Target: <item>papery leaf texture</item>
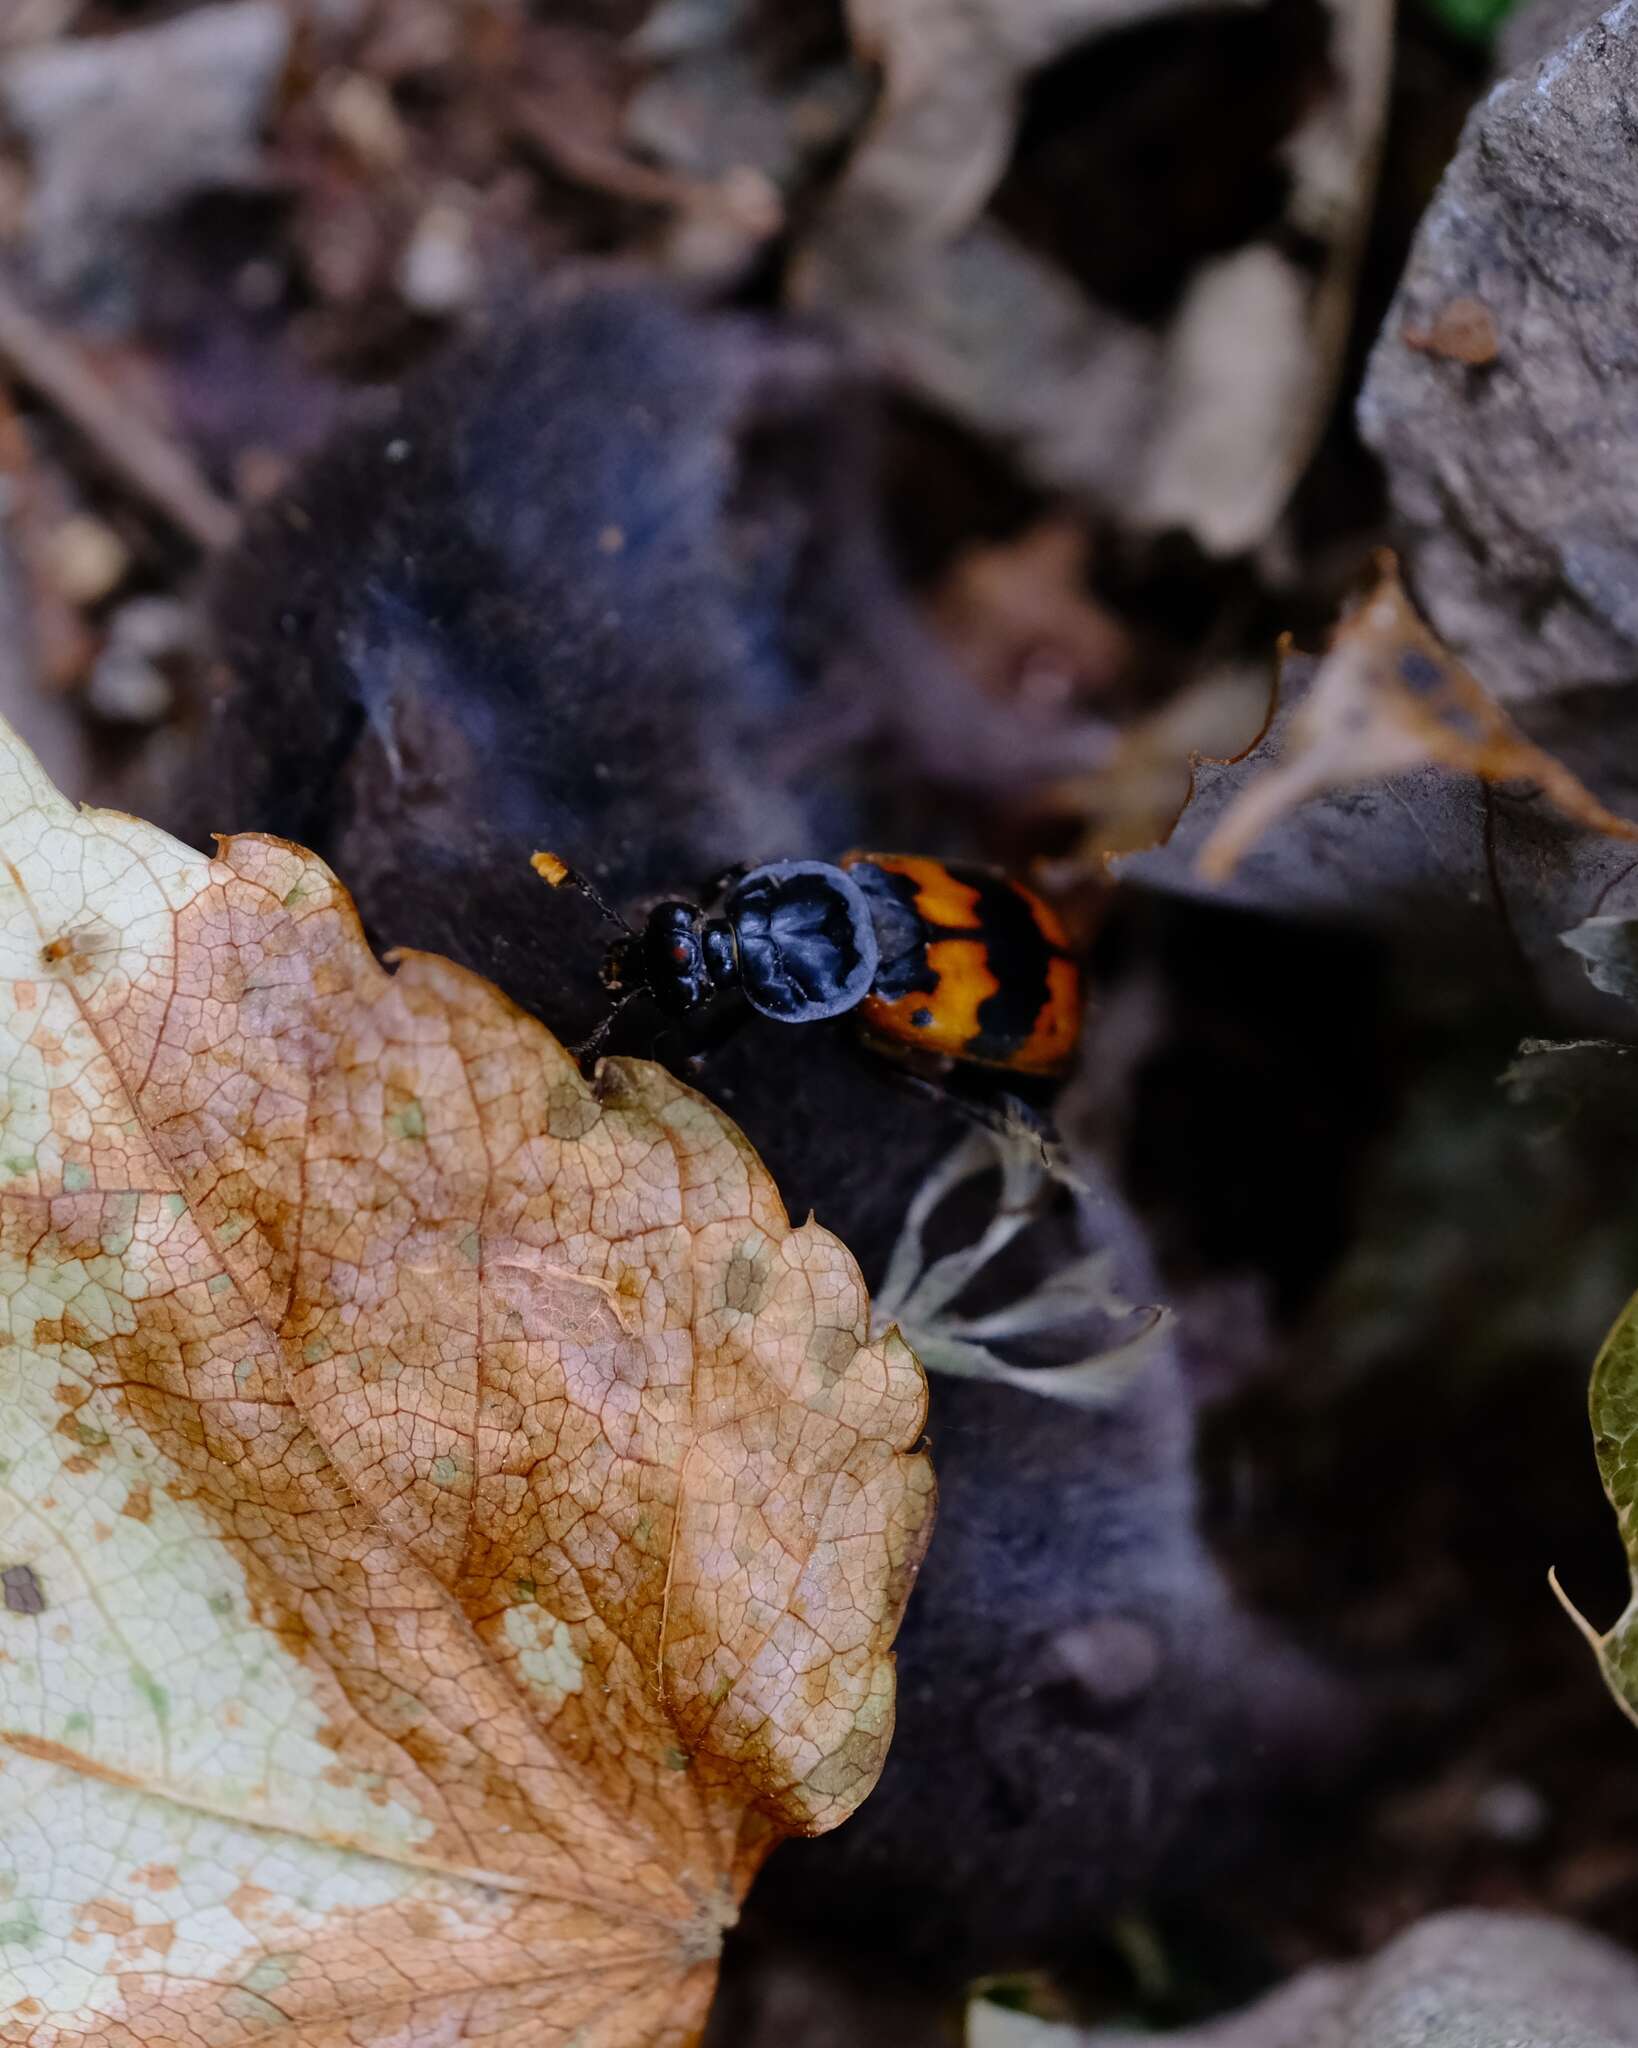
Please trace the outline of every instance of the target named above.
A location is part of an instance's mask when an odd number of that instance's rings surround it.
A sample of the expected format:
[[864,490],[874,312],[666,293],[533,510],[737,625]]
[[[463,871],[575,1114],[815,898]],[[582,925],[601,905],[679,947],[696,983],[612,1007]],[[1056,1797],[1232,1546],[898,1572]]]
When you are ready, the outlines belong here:
[[772,1844],[843,1820],[875,1781],[893,1726],[892,1638],[931,1523],[922,1372],[895,1333],[870,1343],[865,1292],[846,1249],[814,1224],[791,1227],[767,1171],[725,1116],[652,1064],[610,1061],[591,1084],[544,1028],[471,973],[422,954],[376,962],[343,889],[314,856],[269,837],[232,837],[208,859],[132,818],[75,808],[7,731],[0,734],[0,1296],[0,2043],[310,2048],[681,2048],[703,2027],[721,1934]]

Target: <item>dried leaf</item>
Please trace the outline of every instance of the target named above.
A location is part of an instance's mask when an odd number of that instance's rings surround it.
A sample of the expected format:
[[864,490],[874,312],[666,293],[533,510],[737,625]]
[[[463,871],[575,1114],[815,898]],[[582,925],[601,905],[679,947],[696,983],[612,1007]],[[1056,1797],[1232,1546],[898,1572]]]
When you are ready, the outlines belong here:
[[[1343,369],[1387,113],[1394,37],[1392,0],[1330,0],[1330,85],[1280,147],[1289,187],[1281,238],[1248,245],[1200,268],[1186,295],[1168,342],[1167,400],[1142,491],[1143,523],[1158,529],[1181,524],[1210,552],[1224,557],[1254,547],[1272,531],[1322,435]],[[1324,255],[1317,277],[1288,254],[1295,238]]]
[[1092,774],[1059,785],[1054,799],[1066,812],[1086,819],[1086,832],[1071,863],[1047,863],[1048,872],[1059,872],[1065,887],[1108,858],[1154,846],[1166,837],[1189,799],[1198,766],[1204,759],[1221,764],[1239,759],[1253,747],[1269,722],[1273,680],[1267,668],[1245,662],[1214,665],[1151,713],[1125,728],[1107,763]]
[[1391,557],[1381,558],[1376,588],[1341,623],[1294,720],[1280,760],[1246,788],[1218,824],[1197,857],[1207,880],[1223,880],[1270,824],[1316,794],[1381,781],[1428,764],[1494,782],[1525,780],[1536,783],[1565,816],[1598,833],[1638,841],[1638,826],[1610,812],[1556,759],[1532,744],[1476,679],[1425,626],[1409,603]]
[[[978,1130],[934,1167],[911,1204],[875,1300],[876,1327],[898,1326],[929,1370],[994,1381],[1084,1408],[1104,1408],[1118,1399],[1133,1377],[1169,1341],[1171,1311],[1127,1302],[1116,1287],[1117,1248],[1105,1245],[1052,1270],[1040,1284],[1012,1301],[976,1316],[958,1313],[955,1305],[1041,1213],[1043,1199],[1056,1186],[1032,1135]],[[999,1169],[1002,1182],[992,1215],[978,1237],[941,1256],[929,1255],[926,1229],[936,1210],[963,1185]],[[1026,1367],[1009,1362],[1001,1347],[1087,1324],[1119,1333],[1066,1364]]]
[[1191,795],[1163,846],[1115,859],[1122,878],[1284,915],[1303,914],[1368,924],[1471,975],[1483,966],[1516,978],[1521,967],[1551,1026],[1591,1032],[1620,1030],[1613,1008],[1573,967],[1560,934],[1591,916],[1637,908],[1638,826],[1606,807],[1558,757],[1529,740],[1473,674],[1424,625],[1404,593],[1391,557],[1382,557],[1376,587],[1342,619],[1329,650],[1317,663],[1285,655],[1278,713],[1255,748],[1235,762],[1198,762]]
[[[1394,38],[1392,0],[1330,0],[1330,85],[1280,147],[1289,188],[1281,236],[1240,249],[1202,267],[1191,283],[1169,338],[1166,399],[1141,494],[1143,523],[1156,529],[1181,524],[1212,554],[1227,555],[1254,547],[1272,531],[1321,436],[1341,378],[1386,120]],[[1324,254],[1317,277],[1287,253],[1294,238]]]
[[146,2044],[484,2042],[681,2048],[703,2023],[721,1930],[775,1839],[841,1821],[874,1782],[893,1723],[892,1633],[927,1534],[932,1477],[917,1453],[925,1390],[902,1341],[865,1342],[868,1304],[846,1251],[813,1224],[792,1230],[762,1165],[719,1112],[646,1063],[611,1063],[595,1091],[546,1031],[472,974],[424,954],[379,968],[337,883],[315,858],[280,840],[235,837],[206,860],[129,817],[74,810],[9,734],[0,761],[6,1087],[0,1273],[11,1325],[0,1381],[0,2042]]

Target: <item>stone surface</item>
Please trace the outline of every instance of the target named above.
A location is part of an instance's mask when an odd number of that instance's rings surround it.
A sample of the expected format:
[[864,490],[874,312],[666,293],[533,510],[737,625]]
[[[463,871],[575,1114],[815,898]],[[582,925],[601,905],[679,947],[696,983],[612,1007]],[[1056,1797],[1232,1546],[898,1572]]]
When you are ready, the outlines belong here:
[[[1358,414],[1364,436],[1383,458],[1414,588],[1439,631],[1469,659],[1496,695],[1517,700],[1638,679],[1638,499],[1630,488],[1638,436],[1638,159],[1632,147],[1631,114],[1638,91],[1638,4],[1625,0],[1535,67],[1497,87],[1471,116],[1459,149],[1420,228],[1408,268],[1371,360]],[[1477,300],[1489,311],[1497,342],[1494,362],[1473,366],[1425,345],[1443,312],[1456,300]]]
[[[1638,1961],[1605,1941],[1548,1918],[1464,1910],[1433,1917],[1414,1926],[1361,1966],[1312,1969],[1241,2015],[1163,2037],[1174,2048],[1632,2048],[1638,2041]],[[974,2048],[1153,2048],[1157,2036],[1116,2031],[1077,2033],[983,2008],[970,2036]]]

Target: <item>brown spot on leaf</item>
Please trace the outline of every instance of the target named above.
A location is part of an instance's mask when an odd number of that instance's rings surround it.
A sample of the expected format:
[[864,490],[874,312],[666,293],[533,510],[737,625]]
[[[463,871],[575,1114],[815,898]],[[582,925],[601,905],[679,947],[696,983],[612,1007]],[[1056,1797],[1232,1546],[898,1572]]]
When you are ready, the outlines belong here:
[[47,1603],[43,1587],[32,1567],[27,1564],[17,1564],[0,1569],[0,1587],[7,1610],[20,1615],[37,1615],[46,1611]]
[[100,1898],[91,1901],[83,1908],[79,1917],[82,1924],[94,1931],[117,1936],[130,1932],[136,1925],[135,1915],[127,1904],[116,1898]]

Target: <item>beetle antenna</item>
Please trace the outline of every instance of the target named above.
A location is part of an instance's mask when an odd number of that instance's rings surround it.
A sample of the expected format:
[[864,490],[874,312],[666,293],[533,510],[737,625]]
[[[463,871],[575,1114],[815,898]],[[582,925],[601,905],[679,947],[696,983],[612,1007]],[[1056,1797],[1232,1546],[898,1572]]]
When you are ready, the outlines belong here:
[[640,987],[635,987],[622,994],[612,1003],[599,1023],[587,1037],[568,1050],[583,1072],[589,1061],[598,1053],[608,1037],[614,1024],[625,1008],[646,991]]
[[635,936],[633,929],[626,919],[611,907],[585,875],[569,866],[552,852],[538,851],[531,856],[531,865],[537,874],[555,888],[569,887],[582,894],[604,918],[628,936]]

